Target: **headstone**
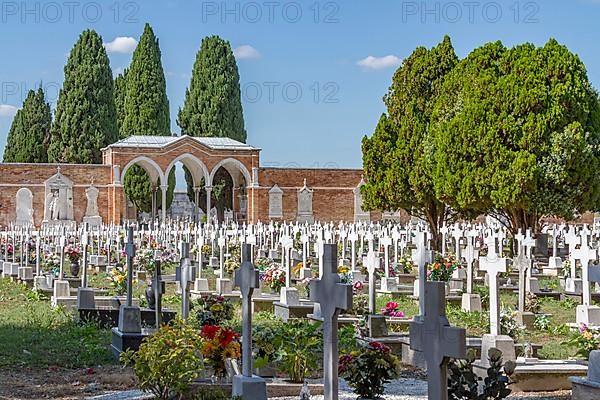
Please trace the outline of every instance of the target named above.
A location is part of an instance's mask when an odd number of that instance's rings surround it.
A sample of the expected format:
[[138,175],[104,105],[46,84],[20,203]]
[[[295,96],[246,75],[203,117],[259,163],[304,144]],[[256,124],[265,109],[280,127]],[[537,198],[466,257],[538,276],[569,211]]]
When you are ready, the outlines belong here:
[[102,219],[99,215],[98,204],[98,200],[99,190],[93,184],[93,179],[92,184],[87,188],[85,192],[87,201],[86,212],[83,218],[84,223],[91,227],[98,226],[102,225]]
[[27,188],[20,188],[16,194],[16,218],[15,225],[20,226],[26,226],[33,225],[34,222],[33,217],[33,195],[31,191]]
[[269,191],[269,219],[279,219],[283,218],[283,199],[282,201],[283,192],[276,183]]
[[308,189],[305,178],[303,187],[299,189],[297,193],[298,201],[297,217],[297,221],[301,223],[306,223],[304,222],[312,223],[314,222],[312,201],[313,199],[313,190]]

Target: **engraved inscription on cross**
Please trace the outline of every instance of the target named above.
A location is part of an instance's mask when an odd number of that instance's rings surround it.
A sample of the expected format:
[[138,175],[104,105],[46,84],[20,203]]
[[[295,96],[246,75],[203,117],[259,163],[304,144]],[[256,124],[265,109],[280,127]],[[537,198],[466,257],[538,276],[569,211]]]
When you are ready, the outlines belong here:
[[428,386],[428,399],[447,400],[448,396],[447,383],[447,364],[449,358],[466,358],[466,333],[465,329],[450,326],[445,313],[445,288],[443,282],[426,282],[424,296],[426,300],[425,315],[419,320],[410,322],[410,349],[423,352],[427,364]]

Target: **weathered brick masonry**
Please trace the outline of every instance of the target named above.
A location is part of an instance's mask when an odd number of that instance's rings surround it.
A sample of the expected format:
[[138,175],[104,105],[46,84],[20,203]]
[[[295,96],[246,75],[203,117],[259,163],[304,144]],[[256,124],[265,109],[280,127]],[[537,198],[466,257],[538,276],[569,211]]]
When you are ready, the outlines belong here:
[[[312,204],[314,219],[324,221],[353,221],[355,216],[355,189],[361,181],[362,171],[354,169],[296,169],[260,168],[260,149],[227,139],[219,138],[164,137],[133,137],[103,148],[103,165],[49,164],[0,164],[0,225],[7,225],[16,220],[15,201],[17,191],[23,187],[29,188],[33,194],[34,222],[39,226],[44,218],[45,181],[57,173],[58,165],[62,174],[73,181],[74,218],[78,223],[83,219],[87,203],[85,192],[92,182],[99,190],[98,203],[100,215],[105,223],[111,222],[120,223],[126,215],[122,179],[127,169],[134,164],[142,166],[156,182],[158,186],[166,187],[168,174],[177,162],[181,162],[192,172],[195,186],[199,188],[212,185],[212,178],[219,168],[223,167],[231,174],[236,188],[244,184],[248,196],[247,222],[269,221],[269,190],[276,184],[283,192],[283,220],[292,221],[296,220],[298,201],[298,191],[305,183],[313,192]],[[240,207],[238,199],[234,195],[234,212]],[[380,213],[372,213],[373,219],[379,219]]]

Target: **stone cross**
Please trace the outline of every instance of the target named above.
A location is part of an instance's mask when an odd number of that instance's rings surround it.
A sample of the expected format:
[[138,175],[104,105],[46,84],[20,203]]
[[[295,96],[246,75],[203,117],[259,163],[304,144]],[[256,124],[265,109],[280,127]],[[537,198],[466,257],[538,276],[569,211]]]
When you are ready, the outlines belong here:
[[372,250],[367,254],[366,267],[369,275],[368,280],[369,278],[369,313],[372,315],[376,314],[376,281],[375,270],[379,267],[380,263],[380,258],[376,256],[374,251]]
[[579,260],[581,264],[582,270],[583,292],[582,305],[587,306],[591,305],[591,301],[590,288],[589,282],[596,278],[594,269],[592,276],[588,275],[590,270],[589,265],[590,261],[595,261],[597,257],[597,249],[592,249],[586,244],[582,244],[579,249],[574,249],[572,254],[574,260]]
[[323,319],[323,336],[324,342],[323,359],[324,400],[338,400],[338,318],[340,311],[350,309],[352,305],[352,286],[348,284],[342,284],[338,273],[337,248],[336,244],[326,244],[324,248],[323,257],[325,266],[323,276],[319,279],[310,281],[310,300],[320,303],[321,315]]
[[182,318],[186,320],[189,316],[190,306],[190,286],[195,279],[195,269],[192,267],[189,256],[189,242],[180,242],[180,255],[181,253],[180,265],[176,270],[176,278],[180,284],[182,295]]
[[461,359],[466,357],[466,332],[464,328],[451,327],[445,315],[445,286],[443,282],[426,282],[423,297],[427,299],[424,317],[410,322],[410,349],[423,352],[427,365],[428,385],[428,400],[447,400],[448,396],[447,383],[447,364],[449,358]]
[[460,260],[461,256],[461,254],[460,241],[463,236],[463,232],[459,224],[456,224],[452,232],[452,235],[454,239],[455,243],[455,256],[457,260]]
[[157,330],[160,327],[162,318],[162,295],[164,292],[164,286],[162,280],[161,272],[160,251],[154,251],[155,262],[154,275],[152,282],[152,289],[154,294],[155,300],[154,304],[155,314],[155,321]]
[[348,234],[348,240],[350,241],[351,245],[351,271],[354,272],[356,271],[356,242],[358,239],[358,234],[353,231]]
[[40,260],[41,254],[40,249],[41,241],[40,237],[40,233],[38,232],[36,239],[36,276],[40,276],[41,271],[40,270]]
[[535,239],[532,237],[530,229],[527,229],[525,237],[523,241],[522,240],[522,245],[525,251],[525,255],[526,257],[531,258],[532,254],[532,248],[534,248],[536,243],[535,244]]
[[259,274],[250,261],[251,245],[245,243],[242,247],[242,263],[239,269],[235,273],[234,282],[236,287],[240,288],[242,300],[242,372],[244,376],[248,377],[252,376],[252,313],[251,309],[252,303],[252,296],[254,289],[259,288]]
[[419,282],[419,305],[420,315],[424,315],[425,307],[425,299],[423,295],[425,287],[426,278],[426,255],[425,232],[418,231],[415,238],[416,244],[416,248],[413,253],[413,259],[414,263],[418,266]]
[[531,266],[531,259],[527,255],[525,251],[519,250],[517,257],[514,260],[514,262],[518,268],[519,272],[518,304],[518,308],[520,312],[525,312],[526,287],[526,283],[528,272]]
[[383,245],[384,249],[384,270],[385,278],[389,278],[389,247],[392,243],[392,239],[386,235],[386,236],[382,237],[381,240],[381,245]]
[[87,278],[88,256],[88,234],[87,230],[84,230],[82,234],[81,241],[82,252],[83,264],[83,269],[82,273],[81,282],[83,288],[87,288]]
[[442,256],[445,256],[446,254],[446,237],[449,232],[449,228],[445,225],[441,228],[440,227],[440,231],[442,238],[441,248]]
[[135,255],[135,246],[134,241],[133,226],[129,226],[127,232],[127,241],[125,249],[126,254],[127,258],[126,260],[127,266],[127,298],[126,307],[132,307],[133,303],[133,290],[132,286],[133,276],[133,262]]
[[475,249],[473,243],[474,239],[470,234],[467,238],[467,244],[464,251],[464,257],[466,262],[467,276],[467,293],[471,294],[473,290],[473,263],[475,260]]
[[[66,242],[65,236],[64,235],[60,237],[59,241],[59,245],[60,259],[59,280],[63,280],[64,278],[64,250]],[[16,250],[13,244],[13,256],[16,252]]]
[[500,334],[500,328],[499,324],[500,318],[500,311],[498,303],[499,297],[499,290],[497,274],[501,272],[506,272],[506,268],[507,262],[506,258],[498,258],[495,254],[492,259],[489,254],[485,257],[479,257],[480,270],[487,272],[489,280],[489,301],[490,323],[490,333],[496,336]]
[[225,238],[221,236],[218,239],[218,243],[220,255],[219,264],[220,271],[219,272],[219,278],[224,279],[225,272],[224,269],[224,255],[225,251],[224,250],[225,242]]
[[266,385],[265,380],[252,374],[253,363],[252,356],[252,296],[254,289],[259,288],[259,274],[251,262],[252,244],[242,244],[241,267],[234,273],[234,282],[235,286],[240,288],[242,299],[242,375],[235,375],[233,379],[232,395],[239,396],[243,399],[260,400],[267,400]]

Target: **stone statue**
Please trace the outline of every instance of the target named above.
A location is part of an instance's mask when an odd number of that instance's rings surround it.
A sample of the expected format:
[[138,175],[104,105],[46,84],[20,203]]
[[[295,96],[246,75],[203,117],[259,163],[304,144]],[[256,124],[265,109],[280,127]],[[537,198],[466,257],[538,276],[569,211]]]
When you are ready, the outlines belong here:
[[97,202],[99,190],[94,186],[92,181],[92,186],[86,189],[87,206],[85,216],[88,217],[94,217],[99,215],[98,206]]
[[57,173],[45,182],[46,190],[44,208],[44,221],[47,222],[61,221],[62,222],[74,222],[73,213],[73,193],[72,191],[73,183],[60,172],[60,167],[57,168]]

